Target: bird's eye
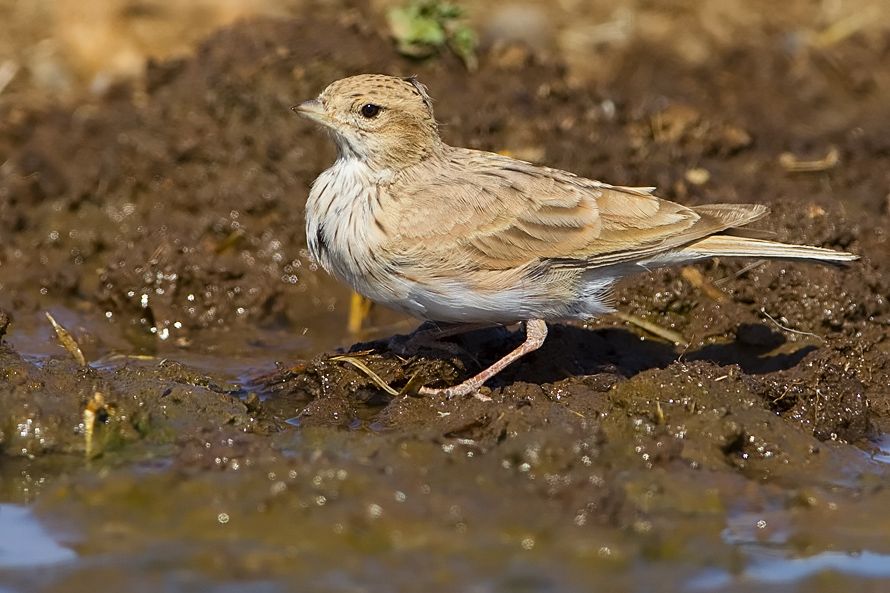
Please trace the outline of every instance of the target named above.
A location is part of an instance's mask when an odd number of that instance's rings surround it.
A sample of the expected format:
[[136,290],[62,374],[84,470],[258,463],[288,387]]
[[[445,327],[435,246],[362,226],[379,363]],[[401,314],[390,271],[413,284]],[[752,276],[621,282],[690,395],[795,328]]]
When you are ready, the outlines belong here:
[[369,103],[363,105],[360,110],[362,116],[369,119],[377,116],[381,110],[380,106],[373,104]]

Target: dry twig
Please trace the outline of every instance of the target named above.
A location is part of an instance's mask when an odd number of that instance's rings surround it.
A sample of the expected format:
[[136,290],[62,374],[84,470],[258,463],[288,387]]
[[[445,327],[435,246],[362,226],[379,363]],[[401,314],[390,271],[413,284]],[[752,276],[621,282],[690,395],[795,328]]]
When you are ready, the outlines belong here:
[[86,360],[84,355],[78,344],[71,334],[64,327],[59,324],[49,312],[44,312],[52,326],[60,343],[69,353],[80,366],[86,366]]
[[786,170],[790,172],[816,172],[828,170],[834,168],[839,162],[840,158],[840,154],[837,148],[833,146],[830,147],[826,156],[820,159],[812,160],[804,160],[789,152],[782,153],[779,157],[779,164]]
[[614,314],[623,321],[636,326],[654,335],[677,345],[681,345],[688,346],[688,341],[679,333],[660,326],[634,315],[619,312]]

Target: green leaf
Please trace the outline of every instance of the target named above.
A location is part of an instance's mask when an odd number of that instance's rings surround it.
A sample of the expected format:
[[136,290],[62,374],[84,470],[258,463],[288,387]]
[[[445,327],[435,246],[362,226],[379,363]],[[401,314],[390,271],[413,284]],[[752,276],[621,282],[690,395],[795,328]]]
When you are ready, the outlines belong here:
[[478,67],[478,62],[476,54],[476,50],[478,41],[475,32],[468,27],[464,26],[459,26],[452,34],[449,41],[450,46],[454,52],[464,63],[468,70],[473,71]]
[[390,9],[387,13],[387,19],[391,34],[400,53],[415,58],[425,58],[433,55],[445,47],[450,48],[464,63],[468,69],[474,69],[477,64],[476,53],[477,39],[475,33],[460,21],[464,10],[458,5],[438,0],[413,0],[403,6]]

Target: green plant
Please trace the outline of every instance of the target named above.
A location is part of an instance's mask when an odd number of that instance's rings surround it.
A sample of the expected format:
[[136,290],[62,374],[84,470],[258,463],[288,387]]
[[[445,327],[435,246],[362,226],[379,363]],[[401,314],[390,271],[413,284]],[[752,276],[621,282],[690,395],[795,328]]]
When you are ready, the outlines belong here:
[[387,15],[390,31],[401,54],[416,58],[426,58],[439,52],[443,47],[447,47],[461,59],[469,70],[474,70],[477,65],[476,51],[477,39],[475,32],[463,22],[464,10],[455,4],[438,0],[412,0],[405,5],[390,9]]

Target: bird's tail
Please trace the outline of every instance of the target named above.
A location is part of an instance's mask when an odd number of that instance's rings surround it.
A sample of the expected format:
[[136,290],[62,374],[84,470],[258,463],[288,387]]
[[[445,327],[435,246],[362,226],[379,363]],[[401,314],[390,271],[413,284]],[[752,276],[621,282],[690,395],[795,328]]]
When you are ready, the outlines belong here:
[[715,257],[739,257],[813,261],[838,264],[849,262],[859,259],[857,255],[845,252],[811,246],[787,244],[766,240],[728,235],[712,235],[687,245],[679,251],[680,255],[687,256],[690,261]]

